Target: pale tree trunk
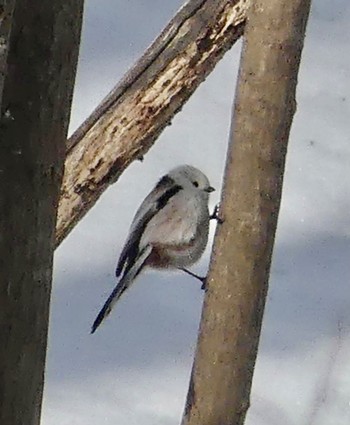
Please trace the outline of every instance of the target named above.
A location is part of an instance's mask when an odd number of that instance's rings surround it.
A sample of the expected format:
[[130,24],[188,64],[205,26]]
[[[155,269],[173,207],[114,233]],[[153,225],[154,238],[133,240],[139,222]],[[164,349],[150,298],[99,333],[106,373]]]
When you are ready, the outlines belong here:
[[243,50],[225,173],[221,213],[225,222],[217,228],[208,281],[208,291],[205,299],[199,337],[184,417],[182,425],[243,425],[249,404],[249,398],[267,290],[271,258],[280,203],[286,151],[290,128],[295,110],[295,94],[298,70],[311,0],[255,0],[248,13]]
[[48,323],[56,216],[60,185],[63,172],[66,136],[77,60],[82,18],[83,0],[64,2],[60,0],[17,0],[13,15],[13,20],[8,57],[8,69],[4,84],[0,133],[0,335],[0,425],[39,425],[43,384]]
[[6,74],[7,64],[7,58],[9,42],[10,35],[11,31],[12,21],[13,12],[15,4],[15,0],[0,0],[0,111],[1,109],[2,97],[4,82]]

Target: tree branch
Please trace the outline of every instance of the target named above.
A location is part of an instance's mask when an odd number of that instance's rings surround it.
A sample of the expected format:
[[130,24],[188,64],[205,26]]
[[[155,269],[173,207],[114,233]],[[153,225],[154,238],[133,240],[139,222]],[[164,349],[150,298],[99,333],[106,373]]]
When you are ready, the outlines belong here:
[[0,108],[1,110],[2,99],[2,95],[6,73],[7,67],[7,56],[10,36],[12,24],[12,18],[16,0],[0,0]]
[[311,0],[255,0],[248,15],[243,51],[226,167],[221,211],[225,222],[217,228],[208,281],[208,291],[205,299],[199,337],[187,402],[182,425],[243,425],[249,404],[249,398],[267,290],[271,258],[280,203],[285,159],[290,128],[295,110],[295,94],[299,65]]
[[4,83],[0,128],[0,357],[0,425],[39,425],[45,365],[56,217],[65,156],[65,147],[79,47],[83,8],[83,0],[64,2],[60,0],[17,0],[15,6],[7,60],[8,68]]
[[115,181],[132,161],[139,159],[147,152],[161,132],[169,123],[201,82],[205,79],[225,53],[242,34],[248,0],[192,0],[182,8],[135,66],[115,88],[73,135],[68,142],[64,177],[59,207],[56,237],[56,246],[62,241],[77,223],[95,203],[110,183]]

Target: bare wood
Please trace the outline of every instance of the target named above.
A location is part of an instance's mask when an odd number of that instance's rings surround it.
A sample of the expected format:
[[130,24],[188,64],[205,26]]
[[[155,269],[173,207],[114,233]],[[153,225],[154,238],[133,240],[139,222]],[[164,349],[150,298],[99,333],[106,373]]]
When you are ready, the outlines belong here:
[[182,8],[136,65],[69,140],[65,171],[59,208],[56,238],[57,246],[94,204],[110,183],[115,181],[132,161],[142,157],[152,145],[157,137],[198,86],[211,71],[223,55],[242,34],[248,0],[192,0]]
[[226,167],[222,203],[222,213],[225,221],[217,230],[208,281],[209,289],[205,298],[199,337],[186,408],[182,425],[243,425],[249,404],[249,398],[267,290],[271,258],[280,203],[285,159],[290,128],[295,110],[295,94],[299,64],[311,0],[255,0],[248,16],[237,92]]
[[7,66],[7,58],[8,48],[12,22],[13,11],[15,6],[15,0],[0,0],[0,107],[1,109],[2,95],[3,89],[6,72]]
[[64,2],[60,0],[17,0],[13,15],[13,20],[8,57],[8,72],[5,78],[0,130],[0,352],[0,424],[5,425],[39,425],[45,362],[56,216],[65,155],[65,146],[78,52],[82,15],[83,0]]

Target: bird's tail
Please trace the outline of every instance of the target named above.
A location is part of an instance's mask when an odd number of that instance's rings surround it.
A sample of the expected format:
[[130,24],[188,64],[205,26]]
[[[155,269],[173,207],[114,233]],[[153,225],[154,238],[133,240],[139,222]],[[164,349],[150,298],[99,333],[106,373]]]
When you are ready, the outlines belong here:
[[134,264],[130,269],[120,280],[110,295],[102,308],[96,318],[92,326],[91,330],[91,334],[93,334],[102,322],[110,313],[114,305],[118,300],[124,292],[132,283],[141,271],[152,250],[151,246],[147,245],[141,252]]

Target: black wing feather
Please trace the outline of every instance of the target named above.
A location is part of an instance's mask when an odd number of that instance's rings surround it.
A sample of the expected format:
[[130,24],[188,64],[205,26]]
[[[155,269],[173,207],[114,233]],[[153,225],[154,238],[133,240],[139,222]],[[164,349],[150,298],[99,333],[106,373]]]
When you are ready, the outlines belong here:
[[[169,189],[164,192],[158,199],[156,203],[146,212],[142,220],[136,228],[124,247],[116,268],[116,275],[118,278],[124,269],[124,276],[129,271],[138,255],[140,240],[147,225],[157,212],[164,208],[169,200],[171,198],[181,190],[184,189],[179,185],[172,185]],[[157,185],[164,184],[174,183],[171,178],[164,176]]]
[[152,251],[152,246],[147,245],[140,253],[133,265],[134,269],[130,271],[130,273],[125,274],[120,280],[110,295],[97,316],[93,324],[91,329],[91,333],[94,333],[106,316],[108,316],[112,309],[114,304],[115,304],[124,292],[133,282],[139,274],[143,268],[148,258]]

